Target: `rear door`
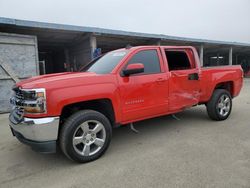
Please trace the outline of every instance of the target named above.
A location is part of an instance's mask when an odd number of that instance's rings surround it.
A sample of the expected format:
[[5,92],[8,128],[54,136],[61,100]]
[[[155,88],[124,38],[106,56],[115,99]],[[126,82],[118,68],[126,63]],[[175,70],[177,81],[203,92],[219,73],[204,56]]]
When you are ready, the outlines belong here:
[[192,49],[164,49],[165,56],[168,67],[170,73],[169,86],[169,111],[178,111],[191,106],[198,104],[199,100],[200,92],[199,69],[196,65]]

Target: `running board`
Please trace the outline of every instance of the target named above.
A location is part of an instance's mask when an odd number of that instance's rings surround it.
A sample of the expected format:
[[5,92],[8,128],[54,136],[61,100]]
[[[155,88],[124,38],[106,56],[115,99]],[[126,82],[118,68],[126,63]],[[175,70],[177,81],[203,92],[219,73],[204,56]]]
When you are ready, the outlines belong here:
[[137,129],[136,130],[133,124],[134,123],[130,123],[130,128],[134,133],[138,134],[139,132]]
[[177,118],[175,114],[170,115],[174,118],[174,119],[179,121],[180,119],[178,117]]

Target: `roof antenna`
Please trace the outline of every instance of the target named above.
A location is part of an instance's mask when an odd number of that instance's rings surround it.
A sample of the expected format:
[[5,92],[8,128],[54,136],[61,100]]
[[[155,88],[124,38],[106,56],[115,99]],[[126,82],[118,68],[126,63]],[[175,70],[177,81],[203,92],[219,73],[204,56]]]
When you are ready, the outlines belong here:
[[128,49],[132,48],[133,47],[129,44],[127,44],[125,48]]

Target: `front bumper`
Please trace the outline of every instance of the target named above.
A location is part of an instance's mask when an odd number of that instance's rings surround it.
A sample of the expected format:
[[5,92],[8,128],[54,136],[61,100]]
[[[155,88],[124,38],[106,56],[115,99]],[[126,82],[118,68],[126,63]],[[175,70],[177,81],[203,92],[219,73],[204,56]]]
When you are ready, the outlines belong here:
[[9,119],[9,123],[13,133],[17,138],[19,141],[32,147],[32,149],[39,152],[50,153],[55,152],[56,150],[56,141],[58,136],[59,122],[59,117],[36,118],[25,118],[25,117],[20,120],[17,121],[15,117],[15,113],[14,111],[10,113]]

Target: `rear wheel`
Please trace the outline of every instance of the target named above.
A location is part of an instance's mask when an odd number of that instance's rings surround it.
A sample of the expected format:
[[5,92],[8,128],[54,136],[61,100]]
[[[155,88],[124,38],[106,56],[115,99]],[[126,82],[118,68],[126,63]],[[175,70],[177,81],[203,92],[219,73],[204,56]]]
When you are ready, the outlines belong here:
[[216,89],[213,94],[210,100],[207,104],[207,109],[208,115],[211,119],[219,121],[227,119],[231,112],[232,108],[232,99],[230,94],[227,90],[223,89]]
[[90,110],[84,110],[74,114],[67,119],[62,128],[60,132],[60,145],[63,152],[67,157],[75,161],[80,162],[87,162],[92,161],[102,156],[108,147],[111,140],[112,132],[111,124],[107,118],[102,114],[96,111]]

